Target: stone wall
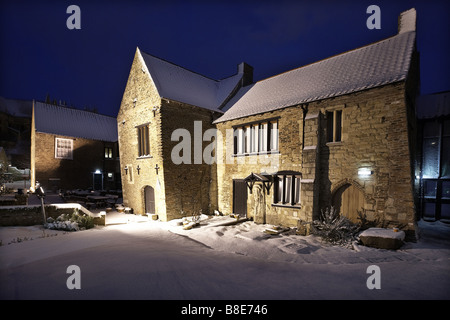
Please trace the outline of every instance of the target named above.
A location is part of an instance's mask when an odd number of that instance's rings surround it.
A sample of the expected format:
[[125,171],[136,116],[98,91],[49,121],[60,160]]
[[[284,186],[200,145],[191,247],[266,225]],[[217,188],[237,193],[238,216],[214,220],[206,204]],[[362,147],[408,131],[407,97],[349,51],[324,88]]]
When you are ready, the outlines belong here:
[[[32,138],[33,140],[32,145],[35,150],[32,153],[34,163],[32,166],[32,183],[38,180],[45,190],[52,191],[59,189],[84,189],[93,188],[93,173],[97,170],[101,170],[104,174],[104,178],[103,185],[104,189],[116,189],[120,184],[115,178],[110,181],[107,177],[108,172],[116,173],[118,169],[116,157],[112,159],[105,159],[105,146],[111,147],[116,150],[116,143],[111,143],[80,138],[69,137],[43,133],[35,132]],[[59,159],[55,158],[55,144],[56,138],[73,139],[73,159]]]
[[[215,182],[212,178],[212,169],[211,160],[208,156],[215,151],[211,149],[215,138],[204,136],[205,132],[215,133],[215,127],[212,123],[215,115],[213,111],[176,102],[164,100],[161,107],[162,127],[162,135],[164,178],[166,185],[166,196],[167,216],[168,220],[181,217],[183,215],[192,215],[201,211],[205,214],[212,213],[217,207],[215,200]],[[178,137],[177,132],[183,135]]]
[[[155,191],[155,207],[156,213],[162,220],[166,219],[165,191],[164,171],[162,167],[161,118],[160,109],[161,101],[155,85],[151,79],[140,54],[136,51],[132,64],[127,84],[123,96],[120,109],[117,118],[118,124],[119,148],[121,163],[120,169],[122,182],[123,200],[125,205],[132,208],[135,214],[145,214],[144,188],[150,185]],[[144,157],[138,157],[138,138],[137,127],[148,123],[150,143],[150,156]],[[156,165],[159,169],[157,175]]]
[[[0,207],[0,226],[22,226],[43,225],[43,217],[41,205],[30,205],[28,206],[4,206]],[[45,205],[45,213],[47,218],[51,217],[55,219],[59,216],[63,214],[71,215],[75,212],[82,214],[84,213],[77,204],[67,204],[65,205]],[[94,224],[99,225],[105,225],[105,216],[94,216]]]
[[[217,169],[218,193],[218,209],[225,214],[233,213],[233,179],[243,179],[253,173],[273,173],[283,170],[302,171],[301,159],[303,143],[302,139],[304,122],[302,109],[298,106],[275,111],[217,124],[218,134],[222,139],[217,141],[222,147],[218,149]],[[233,126],[241,124],[263,121],[267,119],[272,119],[278,117],[279,137],[279,152],[266,154],[233,156]],[[251,193],[247,190],[248,207],[247,212],[248,217],[255,218],[257,210],[262,210],[255,207],[256,202],[263,202],[262,207],[265,214],[265,222],[274,224],[295,225],[299,219],[306,220],[309,213],[305,211],[305,207],[296,208],[272,206],[274,189],[272,185],[268,196],[265,191],[260,200],[254,198],[261,197],[257,191]],[[301,198],[307,197],[308,191],[302,184]],[[261,182],[256,182],[256,188],[261,189]]]
[[[405,83],[399,83],[310,104],[309,109],[320,109],[323,114],[331,108],[338,108],[343,110],[342,130],[342,142],[328,143],[324,140],[326,126],[324,117],[322,125],[322,134],[320,154],[321,179],[320,190],[320,209],[332,205],[332,197],[341,187],[347,184],[353,185],[362,191],[364,195],[364,204],[363,208],[370,219],[379,219],[396,226],[404,226],[404,230],[415,230],[415,213],[413,195],[413,186],[414,178],[411,168],[411,156],[409,140],[410,131],[408,127],[407,105],[405,99]],[[366,177],[357,174],[360,168],[366,168],[373,173]]]
[[[212,124],[215,114],[209,110],[161,98],[137,50],[133,62],[118,117],[119,144],[124,204],[132,208],[136,214],[146,214],[144,190],[146,186],[153,187],[155,195],[155,212],[161,220],[165,221],[199,212],[208,213],[217,208],[215,197],[215,190],[211,196],[215,178],[211,174],[212,167],[203,161],[203,151],[212,141],[203,141],[203,134],[207,129],[214,128]],[[138,157],[138,139],[137,126],[148,125],[150,142],[150,156]],[[172,160],[172,150],[183,141],[190,147],[177,153],[177,157],[184,152],[191,152],[188,163],[175,164]],[[174,138],[172,142],[172,135],[176,130],[188,134],[190,141],[185,141],[181,138]],[[200,160],[196,161],[193,157],[199,153],[194,152],[194,148],[200,149]]]
[[[360,92],[310,103],[300,106],[295,106],[267,113],[217,124],[218,129],[223,135],[235,125],[279,116],[279,155],[271,155],[279,161],[276,166],[264,167],[258,159],[265,156],[247,156],[231,158],[235,164],[221,164],[217,165],[219,210],[230,213],[233,207],[232,180],[245,178],[252,172],[259,173],[265,171],[269,173],[281,170],[292,170],[302,172],[301,196],[301,208],[280,208],[272,205],[273,192],[265,197],[267,222],[295,226],[299,220],[308,221],[317,218],[321,210],[332,205],[332,197],[343,185],[353,185],[363,192],[364,196],[363,208],[371,220],[378,218],[396,225],[401,225],[406,230],[415,231],[415,220],[413,194],[413,176],[411,172],[410,131],[408,124],[408,106],[405,97],[405,82],[398,83]],[[326,139],[327,135],[327,111],[342,110],[342,141],[328,143]],[[224,145],[228,155],[232,155],[233,139],[225,139]],[[358,173],[359,168],[367,168],[373,173],[367,177],[361,177]],[[247,213],[252,216],[254,201],[250,200]]]

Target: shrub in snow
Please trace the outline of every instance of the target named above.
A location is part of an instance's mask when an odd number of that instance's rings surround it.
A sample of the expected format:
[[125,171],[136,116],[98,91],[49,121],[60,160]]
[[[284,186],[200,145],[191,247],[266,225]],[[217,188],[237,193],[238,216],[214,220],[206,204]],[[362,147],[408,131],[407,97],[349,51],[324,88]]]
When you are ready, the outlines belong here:
[[46,228],[55,230],[74,231],[80,230],[89,229],[94,227],[93,218],[87,215],[81,215],[75,212],[70,216],[66,214],[62,214],[55,219],[51,218],[51,217],[47,219],[47,223],[43,226]]
[[356,240],[359,231],[361,226],[360,224],[355,224],[343,216],[339,215],[337,211],[332,207],[325,210],[326,211],[321,210],[320,220],[316,220],[311,223],[311,233],[321,238],[326,242],[337,245],[341,245],[345,246],[350,244]]

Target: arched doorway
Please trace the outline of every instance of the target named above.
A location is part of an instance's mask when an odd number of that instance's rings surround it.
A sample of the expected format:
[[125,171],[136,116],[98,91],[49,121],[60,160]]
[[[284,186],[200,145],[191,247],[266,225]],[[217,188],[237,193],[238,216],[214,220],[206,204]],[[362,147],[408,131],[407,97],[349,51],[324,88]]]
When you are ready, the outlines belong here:
[[364,207],[364,194],[361,189],[351,184],[345,184],[335,191],[332,199],[332,203],[334,207],[340,215],[347,217],[350,221],[354,222],[358,222],[358,211],[362,211]]
[[146,186],[144,189],[145,209],[145,213],[150,214],[155,214],[155,203],[154,188],[150,186]]

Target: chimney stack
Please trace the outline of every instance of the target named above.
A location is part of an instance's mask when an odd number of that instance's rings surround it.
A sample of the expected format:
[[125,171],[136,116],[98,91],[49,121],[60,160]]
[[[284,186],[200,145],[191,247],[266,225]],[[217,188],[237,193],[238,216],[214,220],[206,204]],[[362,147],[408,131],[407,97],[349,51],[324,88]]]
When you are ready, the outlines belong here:
[[238,74],[243,74],[242,81],[242,87],[244,87],[253,83],[253,67],[244,62],[243,62],[238,65]]
[[408,10],[401,13],[398,19],[398,34],[399,34],[412,31],[416,31],[416,10],[413,8]]

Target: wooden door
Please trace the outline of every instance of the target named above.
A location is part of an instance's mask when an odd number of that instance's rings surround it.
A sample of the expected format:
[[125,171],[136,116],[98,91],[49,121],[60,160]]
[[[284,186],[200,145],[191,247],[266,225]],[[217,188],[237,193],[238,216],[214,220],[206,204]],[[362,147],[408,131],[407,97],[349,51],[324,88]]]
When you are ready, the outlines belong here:
[[242,217],[246,217],[247,215],[247,185],[245,181],[243,180],[233,180],[233,212],[234,214],[238,214]]
[[145,200],[145,210],[147,214],[155,214],[155,200],[154,191],[153,187],[149,186],[146,186],[144,190]]
[[350,184],[349,184],[342,187],[338,190],[336,192],[333,199],[333,204],[335,209],[339,210],[339,214],[343,215],[353,222],[358,222],[358,211],[362,211],[364,204],[364,195],[362,191],[356,187]]

